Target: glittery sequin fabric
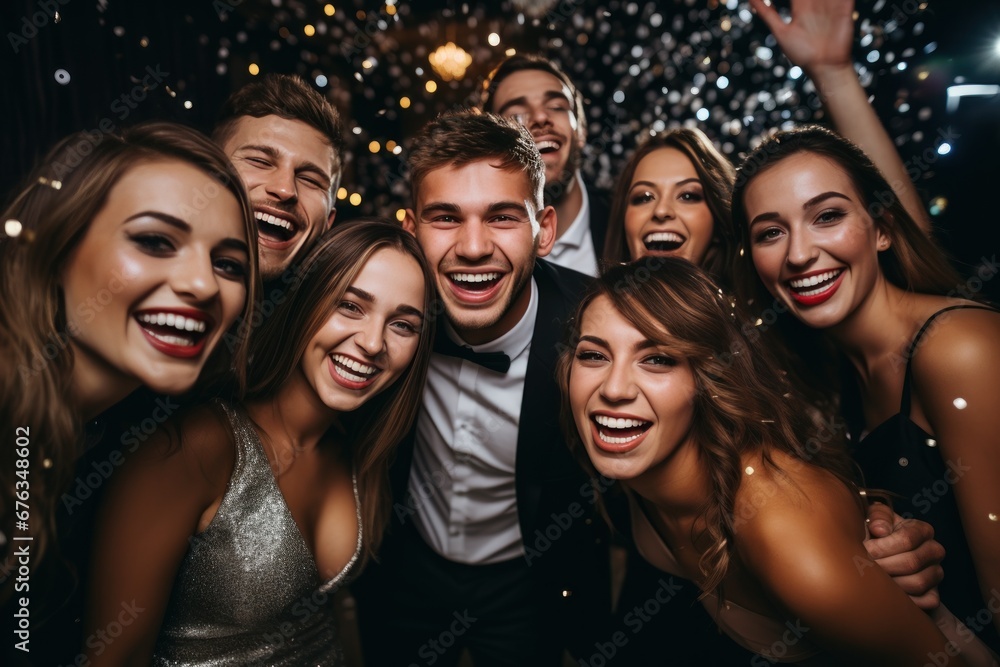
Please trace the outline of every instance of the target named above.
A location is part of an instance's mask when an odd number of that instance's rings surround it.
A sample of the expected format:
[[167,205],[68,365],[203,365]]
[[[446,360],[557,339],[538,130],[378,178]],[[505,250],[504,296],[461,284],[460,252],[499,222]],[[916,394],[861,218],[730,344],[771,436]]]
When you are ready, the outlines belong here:
[[283,665],[343,665],[332,602],[333,594],[351,573],[360,555],[362,536],[356,478],[353,483],[359,530],[354,556],[341,573],[327,581],[321,581],[314,560],[280,492],[259,438],[242,409],[223,406],[230,422],[236,444],[236,460],[229,485],[214,519],[205,531],[192,538],[190,548],[178,572],[154,652],[152,664],[160,666]]

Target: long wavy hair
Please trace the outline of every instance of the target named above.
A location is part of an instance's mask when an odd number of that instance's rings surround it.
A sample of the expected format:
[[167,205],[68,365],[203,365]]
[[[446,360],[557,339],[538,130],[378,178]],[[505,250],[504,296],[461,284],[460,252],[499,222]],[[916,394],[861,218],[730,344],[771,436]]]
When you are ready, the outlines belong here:
[[408,432],[416,417],[429,362],[434,333],[434,288],[433,275],[414,237],[395,224],[380,220],[365,219],[339,224],[323,236],[317,246],[307,255],[286,292],[286,298],[252,335],[253,352],[246,398],[256,400],[273,398],[298,368],[309,341],[326,322],[370,257],[383,248],[394,249],[412,257],[419,263],[424,279],[424,321],[414,360],[396,381],[357,409],[340,417],[339,425],[345,432],[341,437],[348,443],[351,461],[356,472],[365,540],[363,546],[364,561],[375,556],[389,520],[391,502],[388,473],[395,448]]
[[754,338],[766,336],[797,386],[809,393],[814,403],[833,409],[839,393],[840,364],[830,362],[839,356],[821,331],[808,327],[786,312],[784,306],[767,290],[754,267],[745,198],[747,189],[756,178],[781,161],[801,153],[811,153],[833,161],[850,179],[865,209],[878,229],[891,240],[889,247],[877,254],[880,271],[890,283],[904,290],[932,295],[953,295],[963,283],[939,247],[918,227],[870,158],[856,145],[821,126],[807,126],[793,131],[778,132],[749,153],[739,168],[733,192],[732,234],[738,241],[739,252],[733,255],[733,285],[737,301],[748,309],[749,315],[745,328]]
[[705,592],[714,590],[724,578],[735,549],[734,539],[738,525],[734,504],[743,476],[742,455],[759,452],[768,468],[781,471],[771,454],[777,450],[830,471],[850,487],[855,481],[854,467],[837,432],[819,433],[804,404],[792,394],[764,345],[751,346],[736,325],[729,303],[705,271],[683,259],[650,257],[631,264],[612,267],[593,284],[576,311],[573,337],[558,361],[557,377],[563,396],[561,417],[571,450],[593,479],[598,474],[589,460],[574,421],[568,397],[579,325],[586,310],[599,297],[607,297],[618,312],[649,340],[666,345],[689,363],[695,382],[691,437],[709,479],[710,489],[701,513],[705,529],[700,537],[710,544],[700,560],[700,569],[706,577]]
[[702,184],[706,203],[713,217],[713,240],[703,266],[715,280],[720,281],[728,290],[728,273],[736,245],[731,229],[730,197],[736,174],[730,161],[718,151],[704,133],[698,129],[678,128],[650,138],[638,147],[627,162],[615,185],[612,197],[609,223],[605,240],[603,264],[609,266],[631,261],[624,226],[629,193],[638,164],[647,156],[660,149],[673,148],[686,155],[691,162]]
[[[243,317],[251,317],[257,289],[256,228],[249,202],[236,171],[216,145],[195,130],[169,123],[147,123],[118,134],[76,133],[58,142],[35,169],[4,212],[5,230],[0,235],[0,289],[6,296],[0,303],[0,401],[3,433],[14,435],[16,428],[28,429],[31,445],[22,450],[3,446],[0,461],[0,514],[4,533],[12,535],[15,505],[15,485],[18,471],[30,470],[30,523],[33,535],[33,563],[38,564],[55,539],[55,509],[58,497],[72,476],[79,451],[85,415],[80,414],[71,391],[74,360],[60,280],[68,258],[86,234],[92,221],[104,206],[110,191],[127,171],[141,162],[180,161],[197,167],[236,197],[242,211],[243,228],[251,252]],[[204,367],[198,384],[211,384],[220,376],[233,374],[237,389],[243,385],[248,348],[245,343],[229,347],[221,342]]]

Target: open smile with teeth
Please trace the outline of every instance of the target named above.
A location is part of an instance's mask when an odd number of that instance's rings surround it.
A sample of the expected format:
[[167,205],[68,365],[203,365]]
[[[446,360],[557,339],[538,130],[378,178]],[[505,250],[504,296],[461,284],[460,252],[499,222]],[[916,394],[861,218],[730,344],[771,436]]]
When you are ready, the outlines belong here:
[[382,370],[374,366],[363,364],[344,355],[338,354],[332,354],[331,357],[334,362],[333,366],[335,371],[342,377],[351,382],[358,383],[367,382],[376,376]]
[[640,436],[651,427],[652,422],[635,419],[615,418],[604,415],[594,415],[593,420],[599,426],[598,431],[601,440],[609,444],[625,444],[634,440]]
[[287,241],[294,237],[297,231],[297,225],[289,219],[284,218],[262,211],[255,210],[254,215],[258,223],[258,229],[261,234],[279,241]]
[[135,315],[141,327],[152,337],[167,344],[184,347],[194,347],[203,337],[207,329],[207,323],[203,320],[167,312],[144,312]]
[[787,281],[789,288],[798,295],[806,297],[813,296],[823,293],[840,275],[845,270],[841,268],[825,272],[804,278],[791,280]]
[[682,246],[686,239],[682,236],[674,232],[653,232],[643,237],[643,242],[647,250],[668,252],[676,250]]
[[536,146],[541,154],[544,155],[550,153],[557,152],[561,147],[561,143],[554,140],[544,140],[540,141],[536,141]]
[[498,272],[491,272],[487,273],[457,273],[449,274],[449,279],[459,287],[465,290],[475,291],[486,290],[494,286],[501,278],[502,274]]

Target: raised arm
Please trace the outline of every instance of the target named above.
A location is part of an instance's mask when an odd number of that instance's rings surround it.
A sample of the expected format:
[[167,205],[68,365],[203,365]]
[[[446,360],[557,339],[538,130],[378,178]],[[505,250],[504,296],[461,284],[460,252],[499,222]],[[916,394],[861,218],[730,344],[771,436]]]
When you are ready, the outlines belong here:
[[769,28],[786,56],[805,71],[815,84],[825,108],[839,133],[862,148],[880,170],[907,211],[925,233],[931,234],[930,219],[895,145],[873,109],[853,67],[851,52],[854,37],[853,0],[791,0],[792,20],[786,24],[776,10],[764,0],[751,0],[752,7]]
[[[946,480],[952,484],[966,537],[972,555],[984,602],[995,598],[1000,588],[1000,436],[997,414],[1000,401],[1000,314],[982,310],[957,310],[943,315],[921,341],[913,359],[915,405],[922,408],[951,474]],[[1000,632],[1000,614],[992,614],[992,623]]]
[[[232,468],[232,448],[222,446],[224,440],[209,449],[188,441],[189,435],[201,439],[205,434],[222,432],[217,424],[213,429],[208,411],[204,411],[202,417],[184,420],[182,432],[185,437],[178,447],[176,436],[172,446],[164,432],[169,426],[163,428],[134,452],[127,455],[126,461],[112,477],[98,517],[88,603],[85,653],[93,666],[149,665],[155,643],[177,571],[203,514],[224,491],[228,476],[212,472],[226,470]],[[121,635],[111,635],[111,626],[120,629]]]
[[[863,518],[848,489],[830,474],[813,468],[797,474],[789,492],[773,494],[737,535],[737,549],[741,559],[772,599],[785,609],[793,622],[808,630],[808,639],[829,651],[839,663],[855,665],[924,664],[930,655],[950,656],[946,647],[947,641],[929,617],[911,602],[904,592],[869,557],[863,545]],[[962,658],[949,658],[949,666],[966,665]]]

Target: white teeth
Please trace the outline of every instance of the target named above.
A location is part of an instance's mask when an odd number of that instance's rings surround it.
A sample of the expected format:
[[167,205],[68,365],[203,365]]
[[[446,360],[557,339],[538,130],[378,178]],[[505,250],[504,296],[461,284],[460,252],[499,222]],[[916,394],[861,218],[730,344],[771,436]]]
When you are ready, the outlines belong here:
[[655,232],[647,235],[643,239],[645,243],[658,242],[669,242],[682,243],[685,239],[681,236],[673,232]]
[[163,342],[177,346],[187,347],[192,346],[195,344],[193,340],[171,335],[165,335],[154,332],[149,332],[153,337]]
[[489,281],[499,279],[500,273],[492,272],[494,273],[484,273],[480,274],[462,273],[451,274],[449,277],[454,281],[459,282],[463,282],[476,283]]
[[560,148],[560,144],[554,141],[549,140],[542,141],[536,142],[536,146],[538,149],[540,151],[548,149],[558,150]]
[[184,331],[202,333],[206,331],[206,322],[193,318],[187,318],[183,316],[172,313],[161,313],[142,313],[138,315],[139,321],[147,324],[151,324],[161,326],[168,326]]
[[651,423],[643,420],[633,419],[613,418],[603,415],[595,415],[594,419],[599,425],[613,429],[622,429],[639,427]]
[[792,280],[788,281],[789,285],[794,289],[798,290],[804,288],[810,287],[824,283],[836,277],[841,273],[843,269],[836,269],[818,274],[805,278]]
[[[335,354],[331,356],[339,365],[334,366],[338,373],[347,378],[357,382],[365,381],[378,372],[379,368],[372,366],[363,364],[343,355]],[[349,373],[339,366],[345,367],[361,375],[354,375]]]
[[624,444],[632,441],[641,436],[643,434],[637,434],[627,437],[614,437],[606,435],[603,431],[599,431],[599,433],[601,440],[609,444]]
[[295,228],[293,224],[289,221],[261,211],[255,211],[255,218],[259,221],[267,222],[269,224],[281,227],[289,231],[294,231]]

